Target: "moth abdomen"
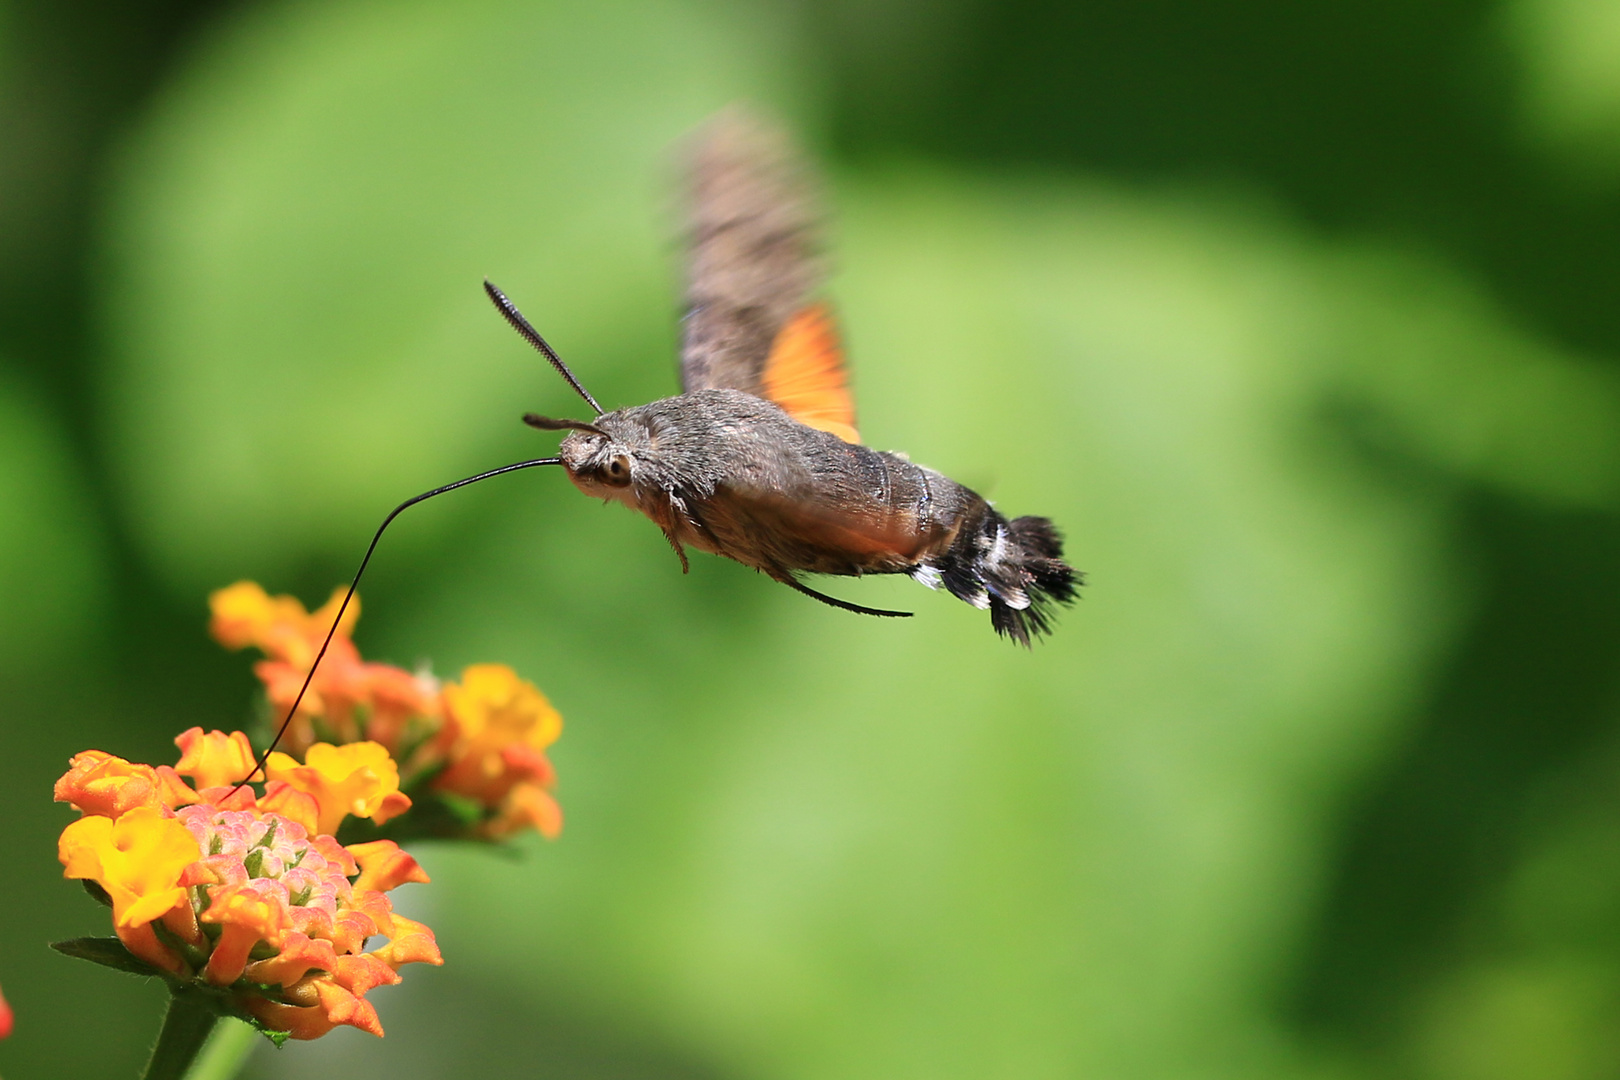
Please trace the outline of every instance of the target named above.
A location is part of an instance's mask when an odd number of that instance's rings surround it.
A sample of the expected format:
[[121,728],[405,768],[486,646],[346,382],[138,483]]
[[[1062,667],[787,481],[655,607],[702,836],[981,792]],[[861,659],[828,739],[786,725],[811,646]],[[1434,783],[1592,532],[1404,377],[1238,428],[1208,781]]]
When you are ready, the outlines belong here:
[[1073,603],[1083,577],[1063,560],[1061,536],[1048,518],[1025,516],[1010,521],[981,500],[967,514],[948,549],[922,563],[914,574],[927,584],[930,577],[960,599],[989,612],[995,631],[1028,647],[1032,636],[1050,632],[1051,605]]

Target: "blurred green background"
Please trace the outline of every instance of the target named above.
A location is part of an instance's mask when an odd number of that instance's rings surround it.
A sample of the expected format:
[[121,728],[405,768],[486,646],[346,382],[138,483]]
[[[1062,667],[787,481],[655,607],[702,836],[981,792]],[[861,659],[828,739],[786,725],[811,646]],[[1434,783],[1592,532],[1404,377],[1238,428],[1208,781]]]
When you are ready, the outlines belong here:
[[994,640],[983,614],[899,579],[828,583],[838,596],[919,612],[907,623],[856,619],[705,556],[684,579],[656,528],[582,500],[560,476],[522,472],[412,510],[386,539],[364,589],[361,649],[397,663],[505,661],[546,689],[568,721],[555,753],[567,831],[509,854],[435,846],[418,851],[435,881],[399,896],[437,931],[449,962],[375,994],[388,1038],[349,1032],[253,1057],[251,1077],[801,1078],[1595,1078],[1620,1076],[1620,9],[1615,0],[1373,0],[1355,5],[1137,0],[425,2],[421,0],[0,0],[0,980],[19,1017],[0,1059],[5,1078],[135,1075],[164,1003],[161,989],[53,955],[46,940],[105,931],[105,914],[58,874],[50,784],[79,748],[168,762],[179,730],[247,723],[256,691],[248,663],[205,638],[206,592],[243,576],[316,602],[349,573],[377,519],[406,495],[552,446],[516,418],[578,403],[487,307],[480,277],[500,282],[610,408],[672,394],[677,305],[670,145],[720,105],[746,99],[786,117],[829,177],[839,304],[853,355],[863,433],[984,491],[1009,512],[1052,515],[1091,586],[1031,655]]

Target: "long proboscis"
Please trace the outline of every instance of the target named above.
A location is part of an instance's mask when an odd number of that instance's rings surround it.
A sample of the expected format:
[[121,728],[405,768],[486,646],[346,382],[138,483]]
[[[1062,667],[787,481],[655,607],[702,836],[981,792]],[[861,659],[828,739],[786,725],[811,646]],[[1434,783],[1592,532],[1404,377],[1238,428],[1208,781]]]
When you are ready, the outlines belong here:
[[513,302],[496,286],[486,278],[483,283],[486,293],[508,323],[532,346],[542,354],[569,384],[592,408],[597,416],[602,415],[604,411],[555,351],[521,313]]
[[314,676],[331,643],[384,531],[407,508],[453,490],[503,474],[540,466],[561,464],[561,458],[552,457],[514,463],[455,481],[410,498],[400,504],[388,514],[376,531],[342,600],[331,625],[295,698],[269,745],[259,756],[253,769],[232,790],[240,789],[262,773],[270,756],[275,750],[289,727],[311,684]]

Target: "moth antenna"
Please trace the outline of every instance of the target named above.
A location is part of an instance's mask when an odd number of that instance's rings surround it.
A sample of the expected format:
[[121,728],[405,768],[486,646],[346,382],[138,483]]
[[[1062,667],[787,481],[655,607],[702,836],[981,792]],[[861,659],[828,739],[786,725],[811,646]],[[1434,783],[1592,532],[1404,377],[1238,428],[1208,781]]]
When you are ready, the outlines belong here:
[[296,713],[329,646],[384,531],[405,509],[434,497],[477,482],[507,473],[539,466],[561,464],[561,459],[553,457],[510,464],[450,483],[413,497],[401,503],[388,514],[376,531],[342,600],[331,625],[295,698],[269,745],[258,757],[254,768],[232,788],[232,793],[241,788],[262,772],[270,755],[275,751]]
[[531,325],[508,297],[496,286],[486,278],[484,282],[485,291],[502,315],[517,332],[544,356],[569,384],[591,407],[597,416],[602,415],[604,411],[584,387],[555,351]]
[[912,617],[914,613],[870,608],[855,604],[832,597],[811,589],[789,575],[779,579],[797,591],[836,608],[860,614],[884,617]]
[[554,431],[559,430],[575,430],[588,432],[600,435],[606,438],[612,438],[604,430],[590,423],[569,419],[556,419],[542,416],[532,413],[526,413],[523,418],[523,422],[532,427],[542,430]]

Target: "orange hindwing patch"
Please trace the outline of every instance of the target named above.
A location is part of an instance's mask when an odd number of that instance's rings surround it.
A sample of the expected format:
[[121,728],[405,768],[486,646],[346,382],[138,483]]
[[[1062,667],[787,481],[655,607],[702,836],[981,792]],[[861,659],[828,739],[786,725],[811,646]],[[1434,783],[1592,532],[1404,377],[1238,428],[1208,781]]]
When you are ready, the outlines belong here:
[[761,375],[761,393],[801,423],[831,433],[850,443],[859,443],[852,399],[840,343],[828,308],[821,303],[804,308],[791,318],[778,334]]

